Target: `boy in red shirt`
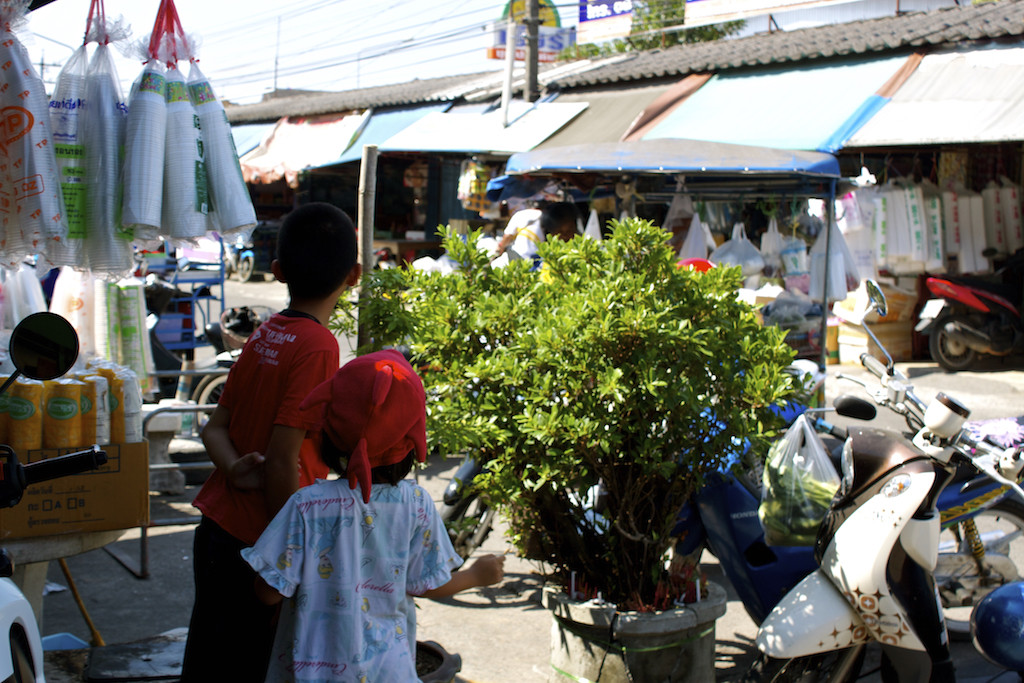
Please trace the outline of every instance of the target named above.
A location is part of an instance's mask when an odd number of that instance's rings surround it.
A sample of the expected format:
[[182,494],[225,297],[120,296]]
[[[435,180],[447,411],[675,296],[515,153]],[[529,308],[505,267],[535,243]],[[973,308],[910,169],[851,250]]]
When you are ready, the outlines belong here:
[[194,541],[195,600],[185,652],[181,681],[263,681],[274,635],[275,609],[266,607],[254,594],[254,573],[239,553],[254,543],[291,493],[329,474],[307,432],[319,425],[319,412],[299,406],[312,389],[335,374],[340,364],[337,340],[326,326],[340,295],[361,279],[354,225],[344,212],[324,202],[301,206],[286,216],[279,231],[277,257],[270,266],[275,277],[288,285],[289,307],[262,324],[250,338],[230,372],[221,397],[201,436],[215,469],[193,502],[203,513]]

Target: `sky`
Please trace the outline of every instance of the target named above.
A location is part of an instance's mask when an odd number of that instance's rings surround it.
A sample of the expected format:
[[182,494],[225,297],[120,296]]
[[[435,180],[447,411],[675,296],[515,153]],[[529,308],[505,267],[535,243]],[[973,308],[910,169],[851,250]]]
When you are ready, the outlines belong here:
[[[243,104],[258,101],[264,93],[287,88],[338,91],[457,74],[501,70],[504,62],[486,58],[485,50],[495,42],[489,25],[499,20],[507,0],[268,0],[175,0],[175,5],[184,29],[196,46],[199,64],[219,97]],[[59,0],[28,14],[28,25],[17,33],[49,89],[53,85],[61,67],[82,43],[91,0]],[[108,21],[119,20],[130,30],[130,38],[118,45],[116,65],[125,97],[142,68],[142,56],[122,57],[120,49],[130,53],[149,40],[160,0],[107,0],[104,5]],[[577,24],[577,4],[571,0],[556,0],[563,27]]]

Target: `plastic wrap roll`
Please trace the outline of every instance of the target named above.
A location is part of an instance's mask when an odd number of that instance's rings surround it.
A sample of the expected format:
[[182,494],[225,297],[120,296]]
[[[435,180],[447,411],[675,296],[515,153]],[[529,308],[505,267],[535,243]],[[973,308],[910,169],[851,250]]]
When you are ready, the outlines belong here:
[[144,394],[152,390],[151,374],[155,371],[151,342],[146,323],[147,312],[146,308],[144,282],[135,278],[129,278],[118,283],[119,326],[121,355],[118,361],[136,374],[141,389]]
[[81,403],[84,382],[68,377],[45,382],[45,407],[43,415],[43,448],[74,448],[83,445]]
[[23,45],[8,28],[0,29],[0,103],[3,108],[4,138],[4,172],[0,180],[3,200],[0,204],[0,224],[5,228],[0,243],[0,250],[9,263],[17,263],[26,255],[44,252],[45,241],[66,239],[68,231],[49,122],[49,99],[44,86],[36,72]]
[[82,418],[82,437],[83,445],[102,444],[110,444],[110,411],[107,379],[99,373],[80,376],[83,384],[81,408]]
[[46,255],[51,264],[83,267],[83,247],[86,230],[86,194],[84,158],[84,150],[79,133],[80,115],[83,110],[88,59],[86,45],[75,51],[58,75],[50,104],[50,117],[52,136],[68,231],[66,240],[47,243]]
[[163,189],[165,142],[167,123],[166,82],[165,69],[158,60],[148,62],[134,85],[129,100],[125,147],[122,225],[133,232],[136,241],[156,240],[160,233]]
[[16,453],[23,455],[30,450],[39,450],[42,446],[44,384],[35,380],[18,380],[8,389],[8,433],[7,443]]
[[200,119],[205,152],[210,198],[210,220],[214,229],[224,235],[254,227],[257,221],[250,194],[243,178],[229,123],[222,104],[215,94],[208,80],[194,61],[191,65],[188,87],[191,101]]
[[200,120],[190,100],[184,78],[179,70],[172,68],[167,71],[167,125],[165,143],[162,219],[163,234],[171,239],[182,240],[193,240],[203,236],[208,229],[207,216],[209,209],[208,181]]
[[103,273],[116,280],[130,273],[133,267],[133,255],[129,237],[120,228],[121,191],[120,174],[125,128],[125,108],[109,46],[98,45],[90,63],[86,80],[86,107],[81,117],[81,138],[85,149],[87,196],[86,247],[89,268],[95,273]]
[[118,328],[120,318],[119,297],[119,289],[116,284],[103,280],[95,279],[94,284],[94,336],[96,353],[103,358],[117,362],[121,356],[121,338]]
[[87,273],[65,266],[61,270],[54,285],[49,311],[60,315],[69,321],[76,331],[79,339],[80,356],[86,358],[96,353],[94,330],[95,326],[94,316],[95,308],[94,300],[95,286],[93,277]]
[[118,372],[116,376],[122,381],[123,401],[123,423],[124,435],[123,442],[130,443],[135,443],[143,441],[143,420],[142,416],[143,396],[137,377],[133,371],[126,368]]

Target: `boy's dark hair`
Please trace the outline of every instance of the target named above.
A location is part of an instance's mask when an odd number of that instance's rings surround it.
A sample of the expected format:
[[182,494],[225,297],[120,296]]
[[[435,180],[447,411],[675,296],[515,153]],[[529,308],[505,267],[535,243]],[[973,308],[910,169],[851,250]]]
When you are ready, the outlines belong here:
[[[371,468],[371,484],[386,484],[395,485],[407,476],[411,472],[416,456],[415,448],[403,459],[396,463]],[[347,474],[347,465],[350,454],[336,446],[326,432],[321,432],[320,456],[323,461],[333,472],[344,478]]]
[[578,216],[575,204],[571,202],[556,202],[547,205],[542,210],[540,220],[541,227],[546,234],[551,234],[564,224],[571,222],[574,227]]
[[297,208],[285,216],[279,231],[276,255],[291,297],[305,299],[321,299],[329,295],[343,284],[357,261],[357,242],[355,228],[352,221],[345,212],[328,203],[314,202]]

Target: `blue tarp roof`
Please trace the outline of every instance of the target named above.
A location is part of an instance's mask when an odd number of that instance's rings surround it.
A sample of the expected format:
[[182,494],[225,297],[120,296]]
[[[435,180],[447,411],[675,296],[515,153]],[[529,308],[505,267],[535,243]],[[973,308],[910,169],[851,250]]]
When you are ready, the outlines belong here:
[[231,126],[231,132],[237,155],[240,157],[254,149],[260,144],[267,133],[268,133],[275,127],[276,123],[260,123],[256,124],[245,124],[241,125],[235,124]]
[[373,112],[368,122],[352,143],[333,164],[340,164],[361,160],[363,145],[375,145],[380,146],[385,141],[416,122],[424,116],[435,111],[445,112],[451,107],[450,103],[438,104],[414,108],[380,112]]

